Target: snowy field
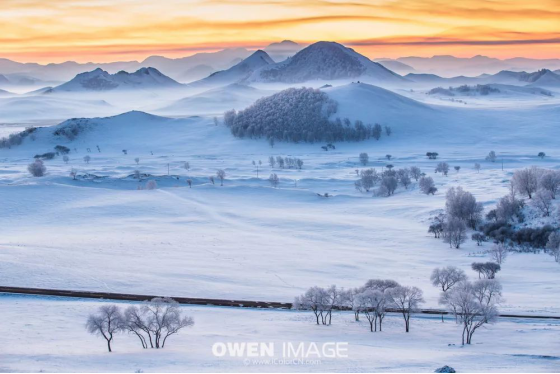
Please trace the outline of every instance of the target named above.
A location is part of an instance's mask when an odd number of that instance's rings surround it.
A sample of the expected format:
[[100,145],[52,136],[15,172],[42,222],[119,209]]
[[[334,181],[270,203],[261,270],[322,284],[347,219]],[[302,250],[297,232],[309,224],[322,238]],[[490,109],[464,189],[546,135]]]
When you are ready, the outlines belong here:
[[[534,165],[557,170],[560,161],[557,146],[560,135],[560,107],[556,99],[526,100],[466,105],[433,105],[438,99],[419,99],[422,94],[411,92],[403,96],[362,83],[324,89],[339,105],[337,116],[392,126],[393,134],[378,141],[336,142],[336,150],[323,151],[320,144],[293,144],[278,142],[272,149],[265,140],[236,139],[222,123],[215,125],[212,117],[233,105],[243,106],[259,94],[277,89],[241,90],[230,96],[215,90],[216,97],[198,92],[184,101],[158,99],[150,105],[112,102],[106,105],[89,96],[83,110],[104,116],[131,109],[147,109],[153,114],[186,112],[179,118],[164,118],[136,111],[109,118],[89,120],[89,128],[72,141],[52,135],[54,127],[41,128],[19,146],[0,150],[0,285],[177,296],[290,302],[311,286],[359,287],[371,278],[388,278],[423,289],[427,308],[438,308],[439,291],[429,283],[433,268],[452,265],[462,268],[472,280],[479,278],[471,269],[471,262],[491,260],[485,252],[492,243],[479,247],[470,239],[457,250],[427,232],[431,218],[444,210],[446,190],[461,185],[489,210],[506,194],[513,171]],[[384,333],[369,334],[365,323],[353,323],[351,313],[336,313],[332,327],[315,326],[310,313],[200,307],[184,307],[196,320],[194,328],[177,336],[166,351],[141,351],[132,337],[118,337],[113,355],[106,354],[102,341],[88,335],[83,327],[87,315],[100,304],[94,301],[14,296],[0,296],[0,335],[7,339],[0,353],[0,371],[275,371],[430,371],[447,364],[460,371],[558,371],[559,325],[555,322],[536,320],[503,320],[476,333],[474,346],[460,348],[460,329],[452,322],[442,324],[435,318],[415,316],[410,334],[405,336],[399,316],[389,316]],[[560,314],[560,265],[545,253],[511,253],[498,275],[505,299],[499,311],[535,315]],[[211,345],[219,340],[302,341],[348,341],[350,358],[303,367],[248,365],[237,359],[222,360],[211,357]],[[415,183],[389,197],[373,197],[354,188],[360,152],[369,153],[369,166],[380,170],[390,163],[397,169],[416,166],[434,179],[438,191],[434,197],[422,194]],[[57,144],[71,148],[68,164],[59,157],[45,161],[48,173],[42,178],[31,177],[26,168],[35,155],[51,151]],[[16,112],[9,125],[0,126],[0,136],[20,130],[41,116],[41,112]],[[305,162],[301,171],[268,166],[268,156],[299,157]],[[433,171],[439,161],[447,161],[452,169],[447,177]],[[209,180],[220,168],[227,172],[223,187]],[[80,109],[62,101],[55,103],[71,114]],[[267,180],[272,172],[281,178],[276,189]],[[499,156],[494,164],[483,159],[493,149]],[[150,175],[139,181],[131,176],[135,169]],[[150,179],[157,181],[157,190],[143,189]],[[440,153],[439,160],[427,160],[428,151]],[[76,181],[69,176],[71,168],[79,173]],[[475,162],[483,165],[480,173],[473,169]],[[45,119],[44,126],[58,123]],[[546,159],[536,157],[543,150]]]
[[[0,334],[3,338],[3,347],[0,353],[0,371],[52,372],[191,372],[430,372],[446,364],[461,372],[557,372],[560,359],[558,351],[559,321],[542,320],[503,319],[476,332],[472,346],[460,347],[460,327],[448,318],[443,324],[438,317],[417,316],[411,322],[411,333],[405,333],[402,318],[397,315],[390,315],[385,319],[383,332],[370,333],[367,321],[355,322],[352,313],[344,312],[334,313],[332,326],[317,326],[311,313],[249,309],[185,306],[180,309],[195,319],[195,325],[171,337],[165,348],[158,350],[142,350],[136,337],[124,334],[117,335],[113,344],[113,353],[108,353],[103,339],[88,334],[83,326],[88,314],[104,303],[88,300],[5,295],[0,297]],[[281,346],[285,342],[319,346],[326,342],[347,343],[347,358],[310,357],[307,363],[291,364],[282,363]],[[211,353],[214,343],[253,342],[274,343],[276,361],[272,363],[244,357],[216,357]],[[117,303],[125,308],[129,303]]]

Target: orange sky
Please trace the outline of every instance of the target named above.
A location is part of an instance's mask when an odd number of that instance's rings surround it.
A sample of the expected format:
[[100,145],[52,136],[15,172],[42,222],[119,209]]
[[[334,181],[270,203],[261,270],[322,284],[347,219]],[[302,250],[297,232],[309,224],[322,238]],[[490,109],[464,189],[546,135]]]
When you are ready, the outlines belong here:
[[450,54],[467,57],[479,54],[502,58],[518,56],[537,58],[560,58],[560,0],[314,0],[14,0],[0,0],[0,56],[24,62],[59,62],[68,60],[103,62],[121,60],[139,60],[154,54],[172,57],[182,57],[200,51],[209,51],[235,46],[258,48],[274,41],[289,39],[304,43],[325,40],[337,41],[353,47],[370,57],[429,56],[436,54]]

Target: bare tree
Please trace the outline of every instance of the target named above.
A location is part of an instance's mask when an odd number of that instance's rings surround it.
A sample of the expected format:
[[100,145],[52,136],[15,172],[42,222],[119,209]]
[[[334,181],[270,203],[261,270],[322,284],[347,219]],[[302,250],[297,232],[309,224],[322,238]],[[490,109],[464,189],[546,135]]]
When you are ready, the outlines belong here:
[[480,163],[475,163],[474,166],[474,168],[477,172],[478,174],[480,171],[481,167]]
[[223,182],[226,176],[226,172],[224,170],[220,169],[221,170],[218,170],[216,174],[219,179],[220,179],[221,185],[222,186],[223,186]]
[[133,160],[135,161],[138,166],[140,160],[140,159],[141,158],[137,157]]
[[454,168],[456,171],[458,173],[461,167],[459,166],[454,166]]
[[459,283],[467,280],[467,277],[464,271],[456,267],[452,266],[448,266],[443,268],[435,268],[432,273],[430,279],[433,285],[433,286],[441,288],[442,292],[446,292],[454,286]]
[[509,251],[507,247],[502,243],[498,243],[493,246],[488,252],[492,260],[496,263],[500,265],[505,261],[509,253]]
[[183,166],[185,170],[189,171],[190,169],[190,163],[188,162],[184,162],[184,166]]
[[214,177],[212,176],[209,177],[210,182],[214,185],[215,183]]
[[86,161],[86,165],[87,163],[88,165],[91,160],[91,157],[88,155],[86,155],[86,157],[85,155],[83,159],[85,163]]
[[498,281],[492,280],[479,280],[473,283],[467,282],[463,282],[448,292],[441,294],[440,303],[446,305],[451,312],[455,315],[457,322],[463,325],[462,336],[462,344],[471,344],[473,336],[476,330],[485,324],[494,322],[498,315],[497,305],[501,302],[501,286]]
[[435,173],[440,172],[444,175],[447,176],[449,171],[449,164],[446,162],[441,162],[436,166]]
[[76,169],[72,168],[69,174],[72,178],[74,180],[76,180],[77,173]]
[[186,181],[190,189],[191,187],[192,189],[192,180],[191,179],[187,179]]
[[389,299],[394,306],[402,313],[405,323],[405,331],[409,333],[410,327],[410,315],[419,309],[419,305],[424,302],[423,293],[418,287],[398,286],[400,287],[391,288],[388,293]]
[[312,310],[316,318],[316,324],[319,326],[320,322],[319,318],[321,318],[321,323],[326,326],[327,322],[325,313],[327,308],[328,302],[328,297],[327,292],[325,289],[315,286],[307,290],[302,296],[296,297],[293,304],[293,308],[299,310]]
[[150,347],[154,348],[152,337],[149,327],[147,326],[145,309],[134,306],[130,306],[125,310],[124,315],[124,320],[123,329],[137,336],[141,342],[142,348],[148,348],[148,342]]
[[279,183],[279,179],[276,173],[272,173],[269,177],[269,179],[268,179],[272,187],[276,188],[277,187]]
[[170,298],[154,298],[143,307],[146,318],[145,324],[148,328],[150,333],[153,337],[155,349],[164,348],[166,342],[169,337],[177,333],[183,328],[193,326],[195,321],[190,317],[182,316],[180,311],[179,304],[174,300]]
[[123,326],[123,317],[118,307],[114,305],[104,305],[99,308],[97,314],[91,314],[88,318],[86,325],[86,328],[89,333],[102,336],[107,342],[108,351],[112,353],[111,344],[116,333],[122,330]]
[[63,156],[63,160],[67,165],[70,159],[69,156],[65,155]]

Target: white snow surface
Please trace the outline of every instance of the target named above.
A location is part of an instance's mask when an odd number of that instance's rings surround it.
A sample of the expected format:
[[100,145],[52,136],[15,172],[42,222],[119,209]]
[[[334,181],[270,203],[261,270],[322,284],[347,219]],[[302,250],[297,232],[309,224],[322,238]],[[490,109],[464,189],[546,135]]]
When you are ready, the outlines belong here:
[[[88,315],[109,302],[90,300],[3,295],[0,299],[0,333],[5,342],[0,353],[0,371],[15,372],[190,372],[431,372],[447,364],[459,372],[557,372],[559,359],[557,345],[560,323],[552,320],[505,319],[476,331],[471,346],[460,347],[460,327],[448,318],[442,323],[439,316],[413,316],[411,322],[411,331],[405,334],[402,316],[389,314],[384,320],[382,332],[370,333],[367,320],[356,322],[350,312],[334,312],[331,326],[316,326],[312,312],[306,312],[191,306],[182,306],[180,311],[194,318],[195,325],[170,337],[164,349],[142,349],[136,337],[118,333],[112,344],[113,352],[108,354],[104,339],[87,334],[84,325]],[[294,361],[284,357],[282,350],[283,344],[304,344],[305,349],[313,344],[321,349],[325,343],[344,343],[346,357],[333,358],[310,355],[306,361]],[[214,357],[211,347],[217,343],[252,343],[274,344],[274,357]],[[119,306],[125,308],[132,303],[120,302]]]

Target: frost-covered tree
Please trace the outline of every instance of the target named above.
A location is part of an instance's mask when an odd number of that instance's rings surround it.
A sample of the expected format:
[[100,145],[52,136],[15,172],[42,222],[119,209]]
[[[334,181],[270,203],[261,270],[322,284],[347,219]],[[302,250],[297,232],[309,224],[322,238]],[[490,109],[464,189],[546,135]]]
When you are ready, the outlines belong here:
[[124,321],[120,309],[114,305],[104,305],[99,308],[97,313],[89,315],[86,325],[86,328],[89,333],[102,336],[106,340],[108,351],[112,352],[111,344],[115,334],[122,330]]
[[191,187],[192,189],[192,180],[191,179],[187,179],[186,181],[190,189]]
[[69,174],[72,178],[74,180],[76,180],[77,173],[76,169],[72,168]]
[[190,170],[190,166],[191,167],[189,162],[184,162],[183,168],[188,171]]
[[420,189],[423,193],[427,195],[431,194],[434,195],[436,191],[437,193],[437,189],[435,186],[434,180],[430,177],[425,177],[425,176],[420,178],[419,185]]
[[158,297],[153,299],[143,306],[144,313],[146,317],[145,324],[148,328],[150,333],[153,338],[153,344],[156,349],[164,348],[167,340],[171,336],[177,334],[182,328],[194,326],[194,320],[190,317],[182,315],[179,305],[176,301],[168,297],[162,298]]
[[335,307],[338,307],[344,303],[343,293],[333,285],[326,289],[318,287],[312,287],[306,291],[303,295],[296,297],[293,304],[293,308],[299,310],[312,310],[315,315],[317,324],[320,324],[319,320],[320,318],[323,325],[331,325],[332,311]]
[[488,253],[491,259],[496,263],[500,265],[505,261],[509,253],[509,249],[502,243],[496,243],[498,244],[494,244],[490,250],[488,250]]
[[405,323],[405,332],[410,332],[410,318],[411,314],[419,310],[420,304],[424,302],[423,293],[418,287],[398,286],[400,287],[391,288],[387,294],[392,305],[401,312]]
[[542,172],[538,181],[538,187],[545,190],[550,192],[552,198],[555,199],[557,195],[560,190],[560,171],[556,170],[547,170]]
[[376,170],[372,168],[367,169],[360,170],[360,178],[355,184],[356,189],[360,191],[364,190],[367,192],[376,185],[380,178],[380,177]]
[[124,310],[123,318],[124,316],[123,330],[135,335],[140,340],[141,344],[144,349],[148,348],[148,343],[150,346],[150,348],[154,348],[152,336],[149,327],[147,326],[146,311],[144,308],[139,308],[136,306],[131,306]]
[[393,195],[398,186],[398,182],[396,178],[392,176],[386,176],[381,179],[380,188],[383,190],[379,192],[380,195],[384,195],[389,196]]
[[453,217],[448,217],[443,227],[443,239],[445,243],[449,243],[450,248],[454,248],[459,249],[461,244],[465,242],[466,238],[466,226],[463,220],[459,218]]
[[137,156],[134,160],[136,163],[138,165],[140,161],[140,158],[138,157]]
[[410,169],[410,177],[414,178],[416,182],[417,181],[418,181],[422,175],[421,169],[419,167],[413,166]]
[[467,277],[464,271],[456,267],[452,266],[448,266],[443,268],[435,268],[432,273],[430,278],[432,285],[436,287],[441,288],[442,292],[446,292],[454,286],[459,283],[467,280]]
[[359,154],[359,159],[361,164],[365,166],[366,165],[367,165],[369,161],[369,157],[367,153],[363,152]]
[[279,184],[279,179],[276,173],[272,173],[269,177],[268,180],[272,187],[276,188]]
[[477,172],[478,174],[480,171],[481,167],[480,163],[475,163],[474,166],[474,168]]
[[366,289],[357,295],[362,312],[366,317],[369,323],[371,332],[377,331],[377,322],[379,319],[379,326],[381,332],[382,330],[382,321],[386,313],[386,307],[389,301],[386,293],[378,290]]
[[89,164],[90,160],[91,162],[91,157],[89,155],[85,155],[83,159],[86,164]]
[[385,124],[384,130],[385,128],[385,133],[388,137],[389,136],[392,134],[392,128],[390,126],[386,125]]
[[276,159],[276,163],[277,163],[279,168],[284,168],[285,164],[285,161],[283,157],[279,156],[277,156]]
[[477,243],[477,246],[481,246],[483,242],[487,241],[487,236],[482,233],[473,233],[471,237],[471,239]]
[[62,158],[65,163],[68,164],[69,160],[70,160],[69,156],[65,155],[64,154],[63,158]]
[[512,185],[516,192],[517,192],[524,196],[528,196],[531,200],[533,194],[537,191],[540,172],[536,167],[527,168],[515,171],[512,180]]
[[490,279],[494,279],[497,272],[501,271],[501,267],[499,264],[492,262],[488,262],[484,263],[480,262],[473,262],[471,265],[472,270],[476,271],[478,274],[480,280],[481,276],[485,277],[483,278]]
[[485,324],[492,323],[497,319],[498,313],[497,306],[501,301],[501,286],[497,280],[477,280],[473,283],[464,281],[448,292],[442,293],[440,300],[441,304],[446,305],[450,312],[454,314],[458,323],[462,325],[462,344],[471,344],[473,336],[476,330]]
[[439,162],[435,169],[436,174],[437,172],[441,172],[443,175],[447,176],[449,171],[449,164],[446,162]]
[[355,321],[359,321],[359,315],[362,311],[361,305],[358,296],[362,291],[356,288],[355,288],[351,288],[346,290],[342,290],[340,298],[341,300],[341,305],[345,306],[354,312]]
[[560,233],[558,232],[553,232],[549,234],[546,246],[547,253],[552,256],[553,256],[556,262],[560,263]]
[[209,176],[209,179],[213,186],[215,183],[214,176]]
[[499,199],[496,208],[495,215],[497,220],[507,222],[514,219],[516,216],[518,219],[522,218],[522,210],[525,205],[523,200],[518,199],[517,200],[513,194],[509,194]]
[[271,168],[274,168],[276,165],[276,160],[274,156],[269,156],[269,164]]
[[470,227],[474,229],[481,220],[483,208],[482,204],[477,202],[474,196],[469,192],[463,190],[462,187],[451,187],[446,194],[446,211],[449,217],[458,218],[465,221],[468,225]]
[[34,162],[29,164],[27,168],[30,174],[34,177],[41,177],[45,175],[47,169],[42,160],[38,159],[37,158]]
[[541,188],[534,194],[534,198],[532,200],[532,206],[534,207],[542,213],[544,217],[549,217],[553,208],[552,197],[552,193],[549,191]]

